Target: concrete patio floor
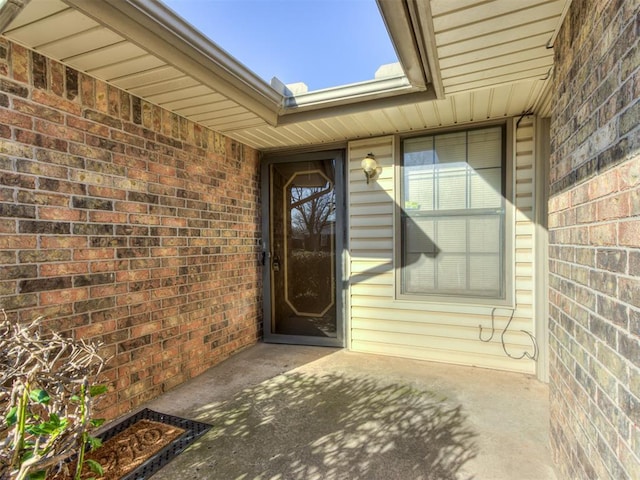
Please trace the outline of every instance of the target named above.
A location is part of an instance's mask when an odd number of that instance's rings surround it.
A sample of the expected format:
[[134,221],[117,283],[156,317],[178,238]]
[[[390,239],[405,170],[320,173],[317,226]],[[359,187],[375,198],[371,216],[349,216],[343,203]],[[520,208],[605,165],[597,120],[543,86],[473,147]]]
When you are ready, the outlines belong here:
[[556,478],[549,448],[548,390],[546,385],[527,375],[370,355],[319,347],[259,344],[242,352],[145,406],[154,410],[212,424],[213,428],[153,476],[151,480],[212,479],[232,480],[397,479],[520,479],[544,480]]

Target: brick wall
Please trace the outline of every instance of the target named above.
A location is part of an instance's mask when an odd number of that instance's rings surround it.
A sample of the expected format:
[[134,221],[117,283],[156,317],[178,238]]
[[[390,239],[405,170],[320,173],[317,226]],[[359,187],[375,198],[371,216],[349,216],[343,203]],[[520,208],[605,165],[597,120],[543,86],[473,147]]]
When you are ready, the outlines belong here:
[[41,314],[52,327],[83,339],[103,341],[112,360],[107,375],[114,388],[101,405],[106,417],[113,418],[199,373],[260,338],[261,274],[258,261],[259,237],[259,161],[258,152],[31,51],[0,38],[0,308],[26,322]]
[[639,11],[638,2],[610,0],[574,0],[555,44],[554,109],[551,129],[552,145],[549,212],[550,244],[550,384],[552,447],[563,478],[598,479],[640,479],[640,156],[638,48]]

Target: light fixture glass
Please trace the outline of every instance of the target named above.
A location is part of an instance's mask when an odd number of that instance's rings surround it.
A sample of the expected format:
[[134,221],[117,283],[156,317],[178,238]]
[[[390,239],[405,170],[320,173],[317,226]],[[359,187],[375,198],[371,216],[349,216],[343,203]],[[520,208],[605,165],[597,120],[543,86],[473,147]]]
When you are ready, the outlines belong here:
[[366,178],[367,184],[375,177],[378,171],[378,165],[373,154],[369,152],[366,157],[362,160],[361,164],[361,168],[363,169]]

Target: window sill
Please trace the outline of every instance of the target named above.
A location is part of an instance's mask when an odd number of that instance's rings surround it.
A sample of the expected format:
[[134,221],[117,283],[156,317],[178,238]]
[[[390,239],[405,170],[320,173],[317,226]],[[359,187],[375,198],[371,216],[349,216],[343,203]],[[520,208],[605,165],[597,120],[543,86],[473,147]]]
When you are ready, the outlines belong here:
[[490,315],[494,309],[507,310],[514,310],[516,307],[512,301],[508,300],[487,299],[486,303],[474,298],[444,298],[440,297],[431,299],[423,297],[419,298],[415,298],[410,296],[402,295],[395,298],[393,303],[403,308],[437,312],[452,313]]

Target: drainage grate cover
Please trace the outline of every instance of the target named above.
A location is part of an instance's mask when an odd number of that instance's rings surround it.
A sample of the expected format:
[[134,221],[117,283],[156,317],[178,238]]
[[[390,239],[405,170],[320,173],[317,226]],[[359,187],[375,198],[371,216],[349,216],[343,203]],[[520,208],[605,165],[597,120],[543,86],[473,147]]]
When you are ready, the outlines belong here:
[[121,478],[121,480],[146,480],[180,453],[199,437],[210,429],[211,425],[183,418],[161,413],[148,409],[144,409],[123,420],[98,436],[104,442],[133,425],[140,420],[145,419],[163,423],[184,429],[184,433],[143,463],[137,468],[128,474]]

